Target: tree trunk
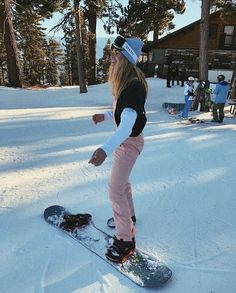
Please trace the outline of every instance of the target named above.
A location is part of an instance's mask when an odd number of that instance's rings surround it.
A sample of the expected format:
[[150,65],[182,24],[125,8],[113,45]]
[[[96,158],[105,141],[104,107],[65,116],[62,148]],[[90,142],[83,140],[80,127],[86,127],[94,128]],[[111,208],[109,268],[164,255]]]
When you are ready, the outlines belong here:
[[202,0],[201,14],[200,29],[200,40],[199,61],[199,79],[202,81],[207,81],[208,79],[208,46],[209,28],[209,24],[210,4],[210,0]]
[[87,88],[86,86],[84,69],[83,62],[82,40],[81,34],[80,19],[80,11],[79,4],[80,0],[74,0],[74,7],[76,11],[75,17],[76,35],[76,51],[77,55],[78,71],[79,77],[80,93],[85,93],[87,92]]
[[158,41],[159,37],[159,30],[158,25],[156,25],[154,30],[153,33],[153,41]]
[[3,72],[1,64],[0,65],[0,86],[4,85]]
[[11,13],[10,4],[9,0],[2,0],[2,2],[0,5],[0,32],[2,32],[4,40],[4,42],[7,54],[8,79],[10,86],[17,87],[22,87],[20,69],[20,64],[16,42],[13,25],[12,21],[12,17]]
[[89,76],[88,81],[90,85],[95,84],[96,84],[96,32],[97,16],[96,12],[89,12],[88,20],[89,24]]

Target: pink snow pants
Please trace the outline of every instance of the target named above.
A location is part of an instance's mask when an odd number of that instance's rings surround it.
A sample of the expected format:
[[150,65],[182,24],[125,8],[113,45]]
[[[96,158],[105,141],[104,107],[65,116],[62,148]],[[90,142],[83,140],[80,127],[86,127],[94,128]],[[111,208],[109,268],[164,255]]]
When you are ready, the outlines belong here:
[[143,134],[138,135],[140,136],[134,137],[129,137],[115,150],[114,155],[111,174],[109,182],[109,197],[111,201],[114,217],[116,228],[116,237],[125,241],[131,241],[135,234],[135,229],[131,217],[135,215],[133,202],[132,198],[132,194],[131,185],[129,179],[130,174],[138,156],[141,152],[144,145],[144,141]]

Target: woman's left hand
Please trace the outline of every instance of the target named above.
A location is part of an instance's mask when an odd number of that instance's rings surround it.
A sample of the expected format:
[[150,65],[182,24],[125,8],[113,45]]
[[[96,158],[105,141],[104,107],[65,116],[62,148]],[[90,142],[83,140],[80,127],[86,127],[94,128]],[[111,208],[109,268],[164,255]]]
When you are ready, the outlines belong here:
[[107,156],[103,149],[99,148],[93,153],[93,154],[88,163],[90,163],[94,165],[95,166],[99,166],[103,163]]

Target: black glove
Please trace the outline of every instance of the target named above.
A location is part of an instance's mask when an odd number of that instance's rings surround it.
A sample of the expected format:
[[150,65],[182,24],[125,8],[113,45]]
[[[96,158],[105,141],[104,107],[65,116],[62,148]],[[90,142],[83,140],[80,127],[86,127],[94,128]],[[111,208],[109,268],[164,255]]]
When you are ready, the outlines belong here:
[[194,93],[189,91],[188,92],[188,96],[190,96],[195,97]]

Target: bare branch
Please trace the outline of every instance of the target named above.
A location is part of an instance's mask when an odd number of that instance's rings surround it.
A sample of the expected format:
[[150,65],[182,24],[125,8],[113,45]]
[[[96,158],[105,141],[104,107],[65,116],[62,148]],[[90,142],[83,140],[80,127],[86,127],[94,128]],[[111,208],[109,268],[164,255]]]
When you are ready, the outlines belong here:
[[54,31],[55,31],[55,33],[59,31],[59,30],[64,28],[72,14],[72,13],[70,10],[69,12],[65,14],[61,20],[52,28],[51,28],[49,32]]

